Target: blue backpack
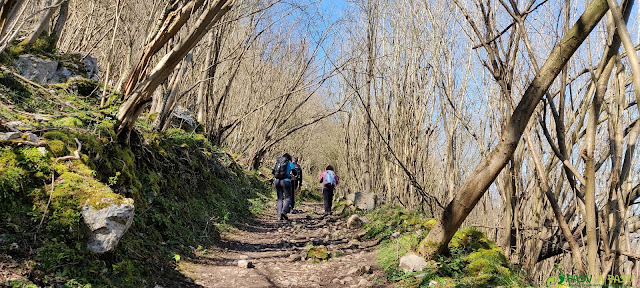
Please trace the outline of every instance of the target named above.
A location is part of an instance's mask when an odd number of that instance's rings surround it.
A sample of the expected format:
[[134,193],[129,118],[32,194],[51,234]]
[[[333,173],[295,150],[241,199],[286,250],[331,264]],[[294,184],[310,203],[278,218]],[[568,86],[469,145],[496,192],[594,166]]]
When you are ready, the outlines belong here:
[[325,173],[324,179],[323,180],[323,184],[324,186],[328,186],[335,187],[336,183],[336,177],[333,171],[329,170],[328,169]]

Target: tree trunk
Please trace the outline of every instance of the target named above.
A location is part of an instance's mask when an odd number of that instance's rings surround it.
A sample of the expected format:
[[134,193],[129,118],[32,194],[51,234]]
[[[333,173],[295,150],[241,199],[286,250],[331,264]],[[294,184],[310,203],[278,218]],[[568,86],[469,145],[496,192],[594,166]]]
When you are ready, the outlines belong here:
[[[63,3],[69,0],[59,0],[45,12],[44,16],[42,17],[34,30],[27,39],[23,42],[27,45],[33,45],[40,36],[45,30],[48,30],[49,24],[57,7]],[[48,6],[52,3],[48,0],[45,5]]]
[[555,217],[559,224],[561,230],[570,247],[573,259],[574,266],[581,274],[585,274],[586,270],[584,266],[578,245],[567,223],[564,218],[561,207],[559,205],[544,173],[545,170],[538,154],[534,147],[532,138],[529,132],[525,130],[525,139],[534,163],[534,166],[539,179],[541,188],[552,207]]
[[[364,107],[369,115],[371,112],[371,94],[374,69],[376,37],[376,14],[375,4],[372,4],[372,1],[368,1],[368,9],[367,13],[368,18],[367,45],[367,60],[365,93],[365,99],[366,103]],[[371,192],[372,185],[371,168],[371,119],[367,117],[366,124],[366,138],[364,156],[364,163],[365,167],[364,172],[364,176],[365,192]]]
[[197,121],[202,125],[204,125],[206,120],[206,108],[208,104],[208,95],[204,95],[208,88],[211,82],[210,78],[213,70],[212,61],[213,55],[214,45],[217,41],[216,40],[214,31],[210,31],[208,42],[208,48],[206,56],[205,64],[205,68],[201,74],[201,78],[198,89],[197,97],[196,106],[198,110],[197,115]]
[[[166,15],[165,20],[157,32],[146,45],[135,68],[130,73],[126,84],[122,92],[125,97],[134,92],[135,88],[139,86],[139,83],[142,79],[144,72],[147,68],[151,59],[170,39],[174,37],[187,22],[197,9],[198,10],[203,4],[205,0],[193,0],[169,13]],[[209,6],[208,10],[211,11],[212,7],[217,7],[221,4],[228,2],[232,5],[233,0],[219,0],[213,5]]]
[[116,0],[116,5],[115,18],[111,41],[110,44],[110,48],[108,52],[107,59],[110,61],[107,61],[107,67],[105,75],[103,92],[101,98],[100,107],[103,107],[105,103],[105,99],[107,94],[108,88],[109,79],[111,76],[112,62],[113,48],[115,43],[115,39],[119,23],[120,17],[120,0]]
[[[51,34],[52,37],[56,43],[52,43],[56,45],[57,45],[57,41],[58,41],[61,35],[63,29],[66,23],[68,16],[69,0],[66,0],[61,4],[58,18]],[[116,18],[116,22],[118,21]]]
[[17,15],[21,9],[25,1],[26,0],[7,0],[2,6],[0,12],[0,37],[4,37],[6,33],[7,26],[17,18]]
[[447,246],[452,237],[503,168],[513,154],[535,108],[564,66],[608,10],[607,0],[595,0],[588,5],[586,10],[560,42],[555,46],[550,55],[532,81],[512,115],[507,125],[503,128],[501,140],[495,148],[488,155],[484,157],[458,191],[453,200],[447,205],[437,223],[420,245],[419,250],[420,254],[428,257],[432,257],[447,250]]
[[219,0],[213,5],[208,7],[203,13],[195,24],[193,29],[188,33],[187,37],[162,58],[147,78],[138,84],[132,95],[121,105],[118,115],[118,119],[120,122],[118,129],[118,139],[122,142],[128,142],[131,131],[135,122],[142,112],[156,88],[166,79],[175,67],[191,50],[210,29],[213,24],[218,22],[224,14],[230,10],[233,4],[234,0]]
[[165,100],[160,103],[159,112],[153,124],[153,128],[157,130],[166,131],[169,121],[170,121],[173,110],[178,99],[176,97],[179,91],[179,83],[187,69],[190,62],[191,62],[192,56],[190,52],[185,58],[178,68],[176,72],[175,79],[169,89],[169,93]]

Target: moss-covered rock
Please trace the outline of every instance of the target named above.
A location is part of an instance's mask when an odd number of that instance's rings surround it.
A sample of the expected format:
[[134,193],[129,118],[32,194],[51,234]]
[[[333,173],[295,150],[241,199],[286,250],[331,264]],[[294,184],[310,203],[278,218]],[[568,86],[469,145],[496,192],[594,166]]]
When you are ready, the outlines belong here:
[[307,259],[312,259],[321,261],[329,259],[329,255],[325,248],[321,247],[313,247],[308,250],[307,255]]
[[470,276],[478,276],[482,274],[487,274],[497,276],[509,274],[508,263],[506,257],[498,247],[491,249],[487,249],[481,248],[476,251],[471,253],[463,259],[468,262],[467,271]]
[[67,155],[69,152],[64,142],[60,140],[51,140],[47,142],[50,152],[56,157],[61,157]]
[[458,248],[463,249],[467,251],[476,251],[480,249],[489,249],[498,248],[496,244],[488,239],[482,232],[473,227],[468,227],[457,231],[451,240],[448,245],[449,248]]
[[80,206],[78,208],[85,206],[91,206],[96,209],[100,209],[112,204],[120,204],[124,203],[126,198],[119,194],[115,193],[106,185],[94,179],[87,175],[82,175],[72,172],[64,172],[57,180],[57,182],[54,186],[53,197],[63,197],[70,195],[77,199]]

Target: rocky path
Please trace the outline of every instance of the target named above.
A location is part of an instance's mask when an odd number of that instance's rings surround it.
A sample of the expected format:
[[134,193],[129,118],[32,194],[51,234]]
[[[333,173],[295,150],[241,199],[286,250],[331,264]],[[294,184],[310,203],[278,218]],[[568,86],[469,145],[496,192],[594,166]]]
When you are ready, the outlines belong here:
[[[222,246],[182,265],[183,273],[191,278],[198,285],[206,287],[391,287],[386,282],[383,272],[375,265],[376,245],[374,241],[358,241],[361,231],[357,229],[348,229],[345,220],[335,216],[322,218],[322,203],[304,203],[297,214],[289,214],[290,222],[275,220],[275,206],[271,213],[260,216],[252,222],[241,226],[236,230],[227,232],[222,235]],[[314,247],[324,248],[330,255],[330,259],[322,261],[306,258],[308,250]]]

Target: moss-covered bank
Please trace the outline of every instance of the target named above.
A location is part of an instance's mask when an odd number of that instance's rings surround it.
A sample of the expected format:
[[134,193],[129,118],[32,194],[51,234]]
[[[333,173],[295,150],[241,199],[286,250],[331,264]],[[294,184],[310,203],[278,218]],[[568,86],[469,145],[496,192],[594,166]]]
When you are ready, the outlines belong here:
[[420,242],[435,225],[435,219],[430,219],[416,212],[407,211],[401,208],[386,206],[365,215],[369,219],[365,225],[365,237],[378,239],[382,240],[377,260],[378,264],[385,272],[388,280],[399,283],[403,287],[494,287],[498,286],[515,287],[527,287],[525,277],[519,269],[510,265],[501,249],[481,232],[472,227],[464,228],[457,232],[449,245],[450,253],[428,262],[429,266],[420,272],[406,273],[399,269],[399,258],[412,251],[416,251]]
[[[0,77],[1,102],[0,123],[10,123],[24,132],[31,131],[40,138],[40,145],[29,144],[22,140],[0,142],[0,252],[4,273],[0,276],[22,279],[11,284],[33,283],[39,286],[104,287],[185,286],[184,277],[175,268],[178,259],[191,256],[196,249],[205,249],[215,243],[220,229],[259,210],[271,193],[267,185],[255,174],[245,172],[228,153],[211,145],[202,135],[176,130],[163,134],[147,132],[148,123],[139,121],[139,132],[134,135],[130,146],[114,143],[115,105],[97,110],[97,99],[73,94],[61,87],[55,97],[34,88],[5,72]],[[96,255],[86,250],[86,228],[81,218],[80,207],[90,205],[99,208],[106,203],[121,201],[126,198],[133,198],[136,208],[134,222],[114,252]],[[58,157],[72,155],[77,146],[75,138],[82,144],[79,160],[54,161]],[[27,113],[45,115],[38,119]]]

